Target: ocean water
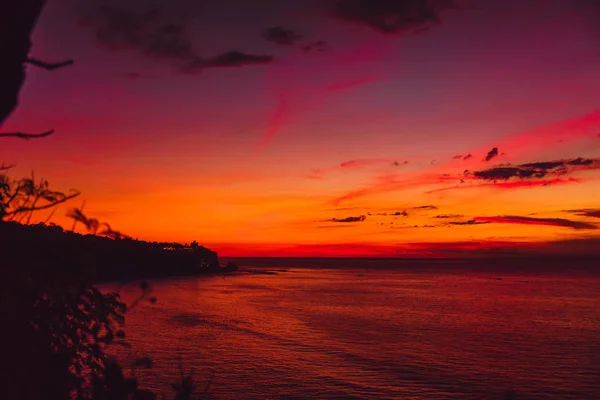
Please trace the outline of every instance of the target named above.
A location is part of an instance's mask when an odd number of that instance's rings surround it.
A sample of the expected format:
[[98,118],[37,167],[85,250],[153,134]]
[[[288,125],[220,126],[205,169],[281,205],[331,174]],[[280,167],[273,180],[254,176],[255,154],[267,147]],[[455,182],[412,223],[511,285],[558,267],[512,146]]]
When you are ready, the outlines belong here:
[[[600,274],[591,269],[581,274],[576,265],[545,272],[499,263],[492,267],[455,262],[407,262],[356,260],[255,261],[242,272],[226,276],[175,279],[151,282],[158,303],[140,305],[127,314],[126,330],[132,350],[118,350],[126,366],[137,357],[148,356],[155,362],[151,369],[133,369],[143,385],[171,395],[169,385],[178,379],[180,361],[186,374],[193,373],[200,392],[209,381],[209,394],[214,399],[521,399],[600,400]],[[135,287],[120,288],[125,301],[134,297]]]

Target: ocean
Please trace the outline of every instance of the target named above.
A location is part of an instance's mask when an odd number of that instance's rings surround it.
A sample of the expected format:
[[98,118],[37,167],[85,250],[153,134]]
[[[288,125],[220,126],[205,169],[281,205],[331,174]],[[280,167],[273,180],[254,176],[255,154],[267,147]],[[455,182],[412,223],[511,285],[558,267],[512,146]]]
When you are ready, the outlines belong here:
[[[411,260],[277,259],[236,260],[243,270],[232,275],[174,279],[150,282],[158,303],[142,303],[126,315],[126,331],[131,350],[119,350],[118,357],[143,384],[172,398],[170,384],[178,380],[181,365],[185,374],[192,374],[200,392],[207,387],[211,399],[513,399],[600,400],[600,267],[564,262],[551,268],[519,261]],[[134,359],[147,356],[153,360],[153,368],[129,368]],[[120,288],[124,300],[132,300],[138,292],[134,285]]]

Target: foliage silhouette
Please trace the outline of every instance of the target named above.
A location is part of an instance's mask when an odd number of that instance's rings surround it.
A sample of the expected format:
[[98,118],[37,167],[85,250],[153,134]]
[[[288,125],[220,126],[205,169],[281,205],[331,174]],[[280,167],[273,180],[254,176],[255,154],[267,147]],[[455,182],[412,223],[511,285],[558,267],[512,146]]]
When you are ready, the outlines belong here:
[[0,220],[30,223],[33,212],[50,209],[80,195],[80,191],[72,190],[66,194],[59,191],[51,190],[47,180],[41,179],[37,184],[33,172],[31,178],[24,178],[17,180],[12,180],[8,175],[11,166],[3,166],[0,170]]
[[[79,195],[76,191],[66,194],[51,189],[47,180],[36,181],[35,177],[13,180],[8,177],[11,166],[1,165],[0,171],[0,257],[5,268],[0,290],[1,326],[10,327],[8,336],[0,345],[5,361],[0,367],[0,390],[6,398],[39,399],[154,399],[156,394],[140,388],[136,379],[126,378],[120,365],[106,354],[109,345],[128,347],[123,327],[125,312],[145,300],[156,304],[156,296],[149,297],[151,287],[143,281],[140,285],[141,294],[127,307],[116,293],[103,293],[93,285],[100,281],[131,280],[147,277],[221,272],[216,253],[198,245],[188,246],[176,243],[154,243],[132,240],[99,220],[86,216],[80,207],[70,209],[67,215],[83,225],[90,234],[84,235],[67,231],[53,224],[28,225],[35,211],[50,209]],[[177,384],[176,399],[190,399],[193,387],[192,380],[188,375]],[[138,367],[152,367],[152,360],[145,357],[138,360]]]
[[[41,224],[29,227],[34,212],[51,209],[50,219],[58,205],[79,196],[78,190],[67,193],[51,190],[47,181],[43,179],[36,183],[35,177],[11,180],[6,172],[13,167],[2,164],[0,170],[0,253],[5,275],[0,283],[0,323],[7,334],[0,343],[4,361],[0,366],[0,391],[6,399],[92,399],[96,400],[155,399],[157,395],[147,390],[139,389],[137,379],[125,378],[121,366],[105,352],[108,345],[128,346],[123,328],[126,307],[117,293],[102,293],[94,285],[98,280],[116,278],[108,274],[99,273],[111,256],[90,263],[94,256],[104,252],[113,253],[112,259],[130,260],[144,253],[147,260],[161,253],[159,264],[167,260],[179,262],[184,246],[177,244],[152,244],[128,240],[127,236],[94,218],[87,218],[81,209],[73,208],[66,214],[77,223],[82,223],[91,235],[84,236],[66,232],[60,226]],[[73,64],[73,60],[51,63],[30,57],[31,34],[47,0],[10,0],[0,4],[0,88],[0,128],[18,106],[20,93],[26,78],[26,63],[49,71]],[[200,260],[200,266],[219,267],[216,254],[195,244],[192,257],[187,252],[188,274],[192,262]],[[191,399],[193,388],[192,377],[184,377],[182,372],[182,380],[174,389],[176,399]],[[0,132],[0,139],[13,137],[24,139],[42,138],[52,134],[53,129],[40,133]],[[133,308],[152,291],[146,283],[140,285],[142,293],[128,308]],[[140,365],[150,367],[153,361],[146,357],[139,360]],[[200,253],[210,257],[209,261],[197,257]],[[138,274],[130,268],[130,278]],[[149,302],[156,303],[156,297],[150,297]],[[107,237],[98,239],[96,232]]]

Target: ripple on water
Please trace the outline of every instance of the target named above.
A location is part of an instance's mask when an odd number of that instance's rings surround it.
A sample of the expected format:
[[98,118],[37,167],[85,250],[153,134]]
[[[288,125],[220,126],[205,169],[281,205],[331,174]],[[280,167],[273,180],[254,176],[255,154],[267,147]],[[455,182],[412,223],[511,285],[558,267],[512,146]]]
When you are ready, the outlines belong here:
[[154,289],[159,300],[158,305],[138,308],[127,317],[127,333],[135,351],[122,357],[149,355],[156,363],[152,370],[137,373],[148,386],[167,391],[169,382],[177,378],[179,357],[202,383],[216,370],[211,392],[215,399],[303,399],[312,398],[335,399],[502,399],[505,392],[512,387],[521,399],[599,400],[600,393],[600,278],[562,278],[558,276],[509,276],[499,280],[455,274],[373,271],[357,276],[356,271],[292,269],[288,272],[272,275],[239,275],[226,278],[198,278],[154,283]]

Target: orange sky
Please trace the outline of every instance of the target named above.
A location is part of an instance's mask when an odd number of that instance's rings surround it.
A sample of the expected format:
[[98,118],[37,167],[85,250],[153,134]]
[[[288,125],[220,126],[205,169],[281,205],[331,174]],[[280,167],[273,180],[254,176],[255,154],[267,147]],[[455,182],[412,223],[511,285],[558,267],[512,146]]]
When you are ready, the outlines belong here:
[[[231,0],[238,7],[249,7],[244,23],[220,9],[175,19],[190,31],[184,38],[199,52],[218,54],[233,48],[250,53],[274,55],[273,61],[236,68],[207,68],[197,73],[174,71],[173,52],[150,57],[128,35],[132,32],[109,23],[92,5],[83,10],[70,0],[50,1],[34,37],[33,53],[41,59],[75,58],[75,66],[53,72],[31,70],[18,109],[2,130],[39,131],[54,127],[56,134],[37,141],[4,140],[0,148],[0,160],[18,165],[10,174],[45,176],[56,189],[77,188],[83,196],[57,210],[51,221],[70,226],[64,215],[67,208],[85,203],[85,212],[138,239],[188,242],[194,239],[224,255],[431,255],[454,244],[457,249],[530,248],[534,242],[538,251],[581,249],[598,238],[600,202],[600,33],[589,17],[589,2],[534,1],[526,7],[517,1],[444,11],[442,24],[415,34],[386,34],[362,23],[330,18],[309,1],[297,10],[274,4],[266,10]],[[277,45],[260,36],[261,29],[277,24],[301,31],[307,39],[327,41],[327,51],[305,52],[293,45]],[[119,46],[107,46],[100,34],[108,27]],[[171,11],[192,3],[179,0],[164,5]],[[128,12],[141,14],[146,3],[135,1]],[[82,16],[97,16],[82,25]]]

